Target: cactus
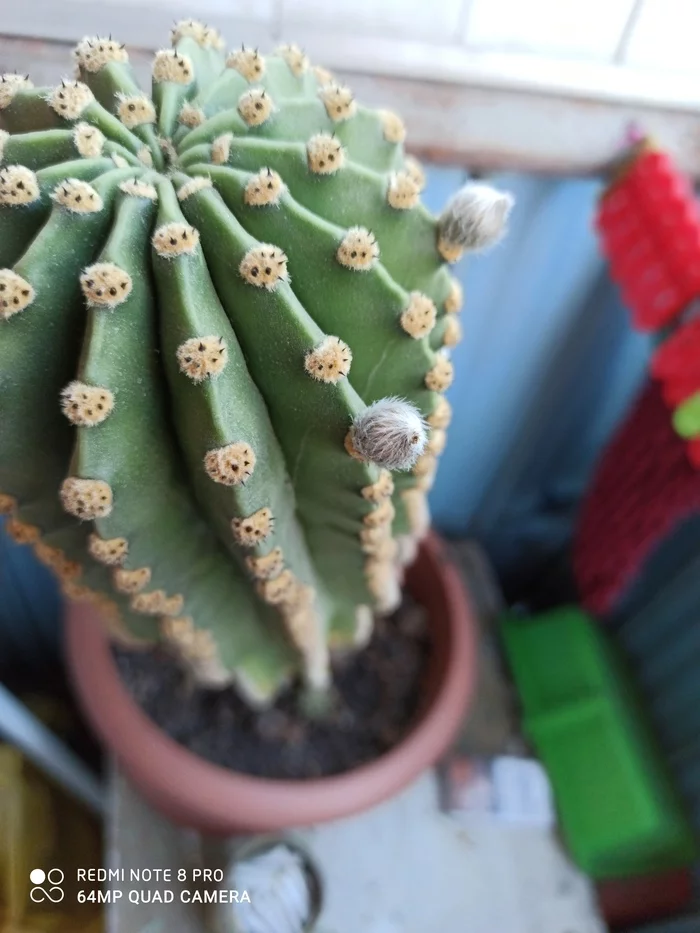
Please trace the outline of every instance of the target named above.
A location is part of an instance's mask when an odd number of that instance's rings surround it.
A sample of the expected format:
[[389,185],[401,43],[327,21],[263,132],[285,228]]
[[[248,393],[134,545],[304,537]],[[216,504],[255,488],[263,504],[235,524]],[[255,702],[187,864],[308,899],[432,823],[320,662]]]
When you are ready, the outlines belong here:
[[345,88],[291,45],[268,57],[244,46],[226,56],[218,32],[188,19],[173,28],[173,47],[155,54],[151,97],[138,88],[124,46],[111,39],[85,38],[74,51],[76,76],[54,88],[34,88],[28,78],[6,74],[0,82],[0,508],[11,517],[7,528],[57,574],[67,598],[94,602],[115,636],[137,644],[164,641],[205,685],[235,685],[252,704],[265,704],[298,673],[312,691],[328,691],[332,649],[363,644],[371,634],[372,611],[389,612],[399,600],[401,571],[430,522],[426,500],[451,413],[443,394],[453,375],[444,348],[458,341],[461,289],[442,263],[498,237],[511,202],[483,187],[454,201],[437,221],[420,203],[421,167],[403,152],[404,126],[395,114],[362,108]]

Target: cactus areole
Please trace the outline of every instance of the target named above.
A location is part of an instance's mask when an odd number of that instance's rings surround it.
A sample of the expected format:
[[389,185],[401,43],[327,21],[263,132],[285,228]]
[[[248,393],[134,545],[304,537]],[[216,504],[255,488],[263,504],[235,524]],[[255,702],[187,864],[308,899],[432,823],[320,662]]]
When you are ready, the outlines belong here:
[[372,613],[393,610],[399,601],[401,573],[429,523],[426,499],[451,412],[443,394],[453,378],[447,350],[456,340],[461,291],[444,263],[499,237],[511,201],[487,189],[457,199],[436,219],[420,204],[423,171],[403,150],[404,126],[394,113],[367,109],[297,48],[288,45],[267,56],[244,45],[228,53],[217,31],[189,19],[173,27],[171,48],[155,53],[150,97],[136,82],[125,47],[111,38],[84,38],[74,50],[74,75],[53,88],[35,88],[27,76],[5,74],[0,81],[0,502],[14,538],[30,545],[60,579],[66,597],[94,603],[116,637],[136,643],[166,642],[203,685],[233,685],[252,704],[264,704],[299,674],[312,692],[328,690],[332,650],[366,642]]

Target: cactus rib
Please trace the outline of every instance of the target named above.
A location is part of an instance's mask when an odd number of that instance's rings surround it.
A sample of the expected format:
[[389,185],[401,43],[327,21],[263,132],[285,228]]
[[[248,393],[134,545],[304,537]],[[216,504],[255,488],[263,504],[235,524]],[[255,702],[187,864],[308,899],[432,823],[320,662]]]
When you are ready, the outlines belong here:
[[[319,584],[295,512],[295,499],[283,456],[262,397],[248,370],[240,345],[216,293],[201,249],[174,259],[156,254],[153,263],[161,306],[169,309],[161,319],[162,350],[178,435],[186,459],[192,487],[222,543],[255,579],[273,578],[288,567],[300,582],[313,587],[319,616],[327,621],[329,600]],[[244,438],[256,460],[248,482],[220,482],[220,453]],[[263,539],[242,550],[232,530],[232,523],[267,508],[275,518],[274,530]],[[158,230],[185,223],[172,185],[163,181],[159,186]],[[204,466],[214,452],[216,468],[212,478]],[[241,464],[230,461],[244,476],[247,460]]]
[[[249,363],[250,371],[264,397],[290,472],[298,502],[301,521],[307,526],[341,528],[336,545],[344,553],[356,551],[363,506],[355,490],[377,479],[373,467],[346,457],[341,441],[352,418],[365,406],[345,381],[335,385],[318,385],[304,372],[304,356],[321,342],[324,335],[283,279],[271,290],[250,285],[237,269],[258,242],[244,230],[216,191],[207,188],[187,199],[182,206],[186,218],[201,231],[202,245],[215,284]],[[345,580],[333,580],[336,596],[352,600],[365,591],[362,573],[353,573],[353,564],[349,560]],[[281,251],[270,253],[268,268],[274,270],[281,261]],[[328,473],[320,489],[317,472],[321,465]],[[317,558],[312,540],[308,541],[311,553]],[[323,569],[319,566],[319,576],[324,579]],[[278,391],[283,384],[287,391]]]
[[[110,203],[120,183],[129,173],[114,169],[96,178],[92,184],[102,200],[103,210],[79,216],[55,203],[43,228],[13,268],[13,273],[31,285],[34,299],[3,333],[0,342],[0,421],[13,427],[3,444],[3,457],[0,461],[0,487],[18,501],[17,518],[38,529],[42,537],[38,550],[56,571],[64,571],[65,560],[74,563],[80,574],[77,582],[72,574],[64,579],[106,598],[111,591],[107,574],[91,570],[84,557],[88,531],[62,511],[56,492],[69,468],[71,440],[70,426],[57,411],[58,393],[72,375],[72,349],[79,338],[84,314],[77,281],[80,268],[90,256],[95,243],[108,229],[111,214]],[[65,256],[52,248],[58,240],[70,247]],[[147,637],[148,631],[143,626],[137,628],[138,637]],[[124,603],[120,610],[128,615],[128,607]]]
[[[147,268],[150,261],[148,245],[156,207],[152,200],[121,194],[112,231],[97,261],[124,271],[133,284],[127,298],[110,311],[97,306],[89,314],[79,378],[86,383],[106,385],[117,398],[113,413],[98,427],[78,427],[72,474],[107,483],[115,501],[110,513],[96,516],[95,527],[101,538],[123,537],[130,543],[124,569],[150,568],[149,590],[131,596],[133,610],[162,617],[192,617],[195,629],[212,632],[216,658],[234,675],[240,670],[259,681],[265,690],[276,689],[289,673],[290,654],[262,607],[256,607],[243,573],[232,567],[196,509],[179,464],[165,411],[165,392],[161,374],[152,353],[157,324]],[[235,627],[220,624],[227,605],[236,605],[237,623]]]

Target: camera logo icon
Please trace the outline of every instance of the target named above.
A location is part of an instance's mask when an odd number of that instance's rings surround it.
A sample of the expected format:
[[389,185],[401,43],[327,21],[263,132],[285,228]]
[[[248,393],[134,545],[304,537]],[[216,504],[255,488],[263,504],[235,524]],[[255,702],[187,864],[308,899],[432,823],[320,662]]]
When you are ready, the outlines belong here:
[[65,893],[61,886],[63,883],[65,876],[63,871],[59,869],[52,869],[45,873],[42,869],[33,869],[30,874],[30,880],[33,886],[34,886],[30,892],[30,898],[35,903],[43,903],[47,901],[56,904],[61,903],[65,897]]

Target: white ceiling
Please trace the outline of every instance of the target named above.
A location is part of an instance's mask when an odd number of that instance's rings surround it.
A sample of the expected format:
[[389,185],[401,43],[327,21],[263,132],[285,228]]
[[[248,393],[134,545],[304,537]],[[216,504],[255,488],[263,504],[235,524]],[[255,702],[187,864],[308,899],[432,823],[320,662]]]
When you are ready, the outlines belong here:
[[667,108],[700,109],[700,0],[351,0],[87,0],[5,0],[0,32],[12,35],[28,35],[71,40],[83,34],[110,30],[132,45],[157,46],[173,17],[195,14],[221,27],[232,45],[243,40],[266,47],[282,39],[300,42],[314,59],[343,70],[485,86],[543,90],[585,98],[650,103]]

